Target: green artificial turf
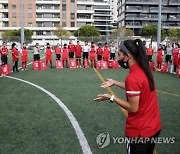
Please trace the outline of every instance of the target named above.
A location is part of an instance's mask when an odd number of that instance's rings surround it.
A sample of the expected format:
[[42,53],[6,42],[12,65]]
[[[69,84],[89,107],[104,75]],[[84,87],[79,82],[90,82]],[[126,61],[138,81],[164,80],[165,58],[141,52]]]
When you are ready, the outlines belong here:
[[[24,153],[82,153],[82,151],[74,130],[63,110],[57,105],[55,101],[44,93],[32,86],[24,83],[3,77],[4,78],[0,78],[0,135],[0,153]],[[125,154],[126,152],[125,144],[113,144],[112,137],[124,137],[125,117],[119,107],[115,104],[110,103],[109,101],[97,103],[92,100],[100,93],[108,93],[108,90],[100,88],[101,81],[92,68],[86,69],[54,69],[56,68],[39,71],[32,71],[29,65],[29,70],[10,74],[12,76],[32,82],[46,89],[55,95],[69,108],[76,118],[86,137],[92,152],[97,154],[106,153],[116,153]],[[174,144],[158,144],[156,148],[159,154],[176,154],[180,153],[179,146],[180,146],[179,125],[180,112],[178,111],[180,107],[180,97],[170,95],[158,92],[158,96],[160,107],[162,123],[163,128],[160,136],[169,137],[175,137],[176,139]],[[172,74],[163,74],[159,72],[153,72],[157,89],[163,91],[180,95],[180,80]],[[129,70],[119,69],[98,70],[104,78],[112,78],[123,82]],[[102,149],[98,148],[96,141],[96,136],[103,132],[109,132],[111,139],[110,145]],[[112,88],[118,97],[125,99],[125,92],[117,87]],[[28,58],[32,59],[32,55]]]

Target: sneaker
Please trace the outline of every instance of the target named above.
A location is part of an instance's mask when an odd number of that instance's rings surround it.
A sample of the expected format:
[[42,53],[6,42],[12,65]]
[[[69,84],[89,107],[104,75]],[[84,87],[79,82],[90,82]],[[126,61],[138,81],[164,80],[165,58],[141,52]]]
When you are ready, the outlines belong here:
[[23,72],[25,69],[22,69]]
[[82,68],[81,64],[79,67],[80,68]]

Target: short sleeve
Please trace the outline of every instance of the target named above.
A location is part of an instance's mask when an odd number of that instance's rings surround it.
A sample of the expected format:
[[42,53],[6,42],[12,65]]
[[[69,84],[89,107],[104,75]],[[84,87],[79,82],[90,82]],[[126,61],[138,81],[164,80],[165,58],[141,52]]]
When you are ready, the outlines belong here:
[[142,86],[141,81],[139,81],[135,78],[129,77],[127,77],[125,83],[125,88],[127,97],[128,96],[139,96],[141,92]]

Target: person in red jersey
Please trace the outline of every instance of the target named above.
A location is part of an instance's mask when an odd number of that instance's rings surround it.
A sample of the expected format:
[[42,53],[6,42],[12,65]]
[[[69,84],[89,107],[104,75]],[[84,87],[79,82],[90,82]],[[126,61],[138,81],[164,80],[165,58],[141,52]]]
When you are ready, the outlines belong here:
[[157,52],[157,70],[160,71],[162,62],[163,62],[163,58],[164,52],[162,49],[162,48],[161,44],[159,44]]
[[[120,82],[112,79],[109,79],[100,86],[103,88],[107,88],[114,85],[121,88],[125,90],[126,94],[126,100],[121,99],[116,96],[108,94],[99,94],[95,101],[100,101],[109,100],[118,104],[119,106],[128,111],[128,115],[126,121],[126,127],[125,132],[127,139],[126,145],[128,154],[152,154],[155,147],[155,141],[159,135],[161,130],[161,125],[160,114],[157,96],[155,85],[152,73],[150,69],[145,47],[140,39],[134,40],[126,40],[122,42],[119,47],[119,53],[118,51],[119,58],[119,62],[122,68],[129,69],[129,73],[124,82]],[[138,141],[144,141],[142,142]]]
[[[22,70],[26,70],[27,69],[28,55],[28,48],[27,50],[26,45],[27,44],[23,43],[23,48],[21,50],[21,58],[22,66]],[[24,66],[24,67],[23,68],[23,66]]]
[[66,62],[66,67],[68,67],[68,56],[69,50],[68,52],[67,44],[64,44],[64,47],[62,49],[62,56],[63,64],[65,67],[64,62]]
[[68,46],[69,52],[69,57],[70,59],[74,58],[74,53],[76,49],[75,45],[71,42],[73,41],[71,39]]
[[94,67],[95,67],[96,53],[96,48],[93,42],[91,42],[90,52],[90,56],[91,66]]
[[56,60],[60,60],[61,58],[61,51],[60,44],[58,42],[56,49],[55,47]]
[[104,61],[108,61],[110,56],[110,50],[106,41],[103,51],[104,49],[103,54],[103,59]]
[[103,51],[102,46],[102,44],[100,43],[98,43],[98,47],[96,52],[97,56],[97,60],[100,61],[98,60],[102,60]]
[[13,72],[16,72],[14,71],[19,72],[18,69],[18,64],[19,56],[18,58],[19,54],[17,47],[15,42],[14,44],[13,42],[12,47],[12,54],[13,68]]
[[47,65],[49,60],[51,68],[53,68],[52,65],[52,52],[53,52],[52,48],[51,48],[49,43],[47,43],[46,52],[45,50],[46,54],[46,63]]
[[82,68],[81,63],[81,62],[82,48],[79,41],[77,41],[76,50],[75,52],[77,64],[77,68],[80,67],[78,68]]
[[175,44],[175,49],[173,51],[173,61],[174,71],[175,73],[179,62],[178,56],[180,52],[179,44]]
[[152,60],[153,53],[154,51],[152,47],[152,44],[149,44],[149,48],[147,48],[147,53],[149,61],[153,61]]
[[4,65],[8,63],[8,56],[7,58],[8,54],[8,50],[6,44],[6,42],[3,42],[3,44],[0,50],[1,51],[0,54],[1,52],[1,57],[2,65]]

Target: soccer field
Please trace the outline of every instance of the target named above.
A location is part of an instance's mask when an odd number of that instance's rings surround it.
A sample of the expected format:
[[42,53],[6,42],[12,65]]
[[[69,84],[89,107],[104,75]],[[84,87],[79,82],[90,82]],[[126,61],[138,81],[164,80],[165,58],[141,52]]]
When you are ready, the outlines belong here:
[[[100,93],[108,93],[108,90],[100,88],[101,80],[95,71],[91,68],[85,69],[81,68],[75,69],[54,69],[48,68],[47,70],[39,71],[35,71],[31,70],[31,65],[29,65],[29,70],[11,74],[11,76],[17,78],[0,77],[0,153],[5,154],[15,153],[20,154],[30,153],[34,154],[38,153],[53,153],[57,154],[68,153],[83,153],[83,150],[88,150],[96,154],[109,154],[111,153],[126,154],[126,147],[124,143],[120,144],[113,144],[113,137],[124,137],[125,125],[125,115],[117,105],[109,102],[94,102],[93,99]],[[180,79],[171,74],[163,74],[159,72],[153,72],[154,75],[160,107],[162,126],[161,137],[175,137],[175,143],[171,144],[156,144],[156,150],[158,154],[180,154],[180,137],[179,128],[180,124],[179,120],[180,114]],[[112,78],[123,82],[129,70],[119,69],[97,70],[103,79]],[[110,134],[111,142],[106,148],[98,148],[96,141],[97,134],[107,132]],[[113,87],[112,90],[118,97],[125,99],[125,92],[119,88]],[[56,103],[62,101],[61,107]],[[31,82],[37,85],[30,85]],[[21,81],[15,79],[23,79]],[[62,107],[64,103],[64,109]],[[30,83],[24,82],[29,81]],[[87,144],[82,144],[82,142]]]

